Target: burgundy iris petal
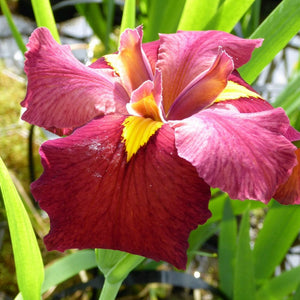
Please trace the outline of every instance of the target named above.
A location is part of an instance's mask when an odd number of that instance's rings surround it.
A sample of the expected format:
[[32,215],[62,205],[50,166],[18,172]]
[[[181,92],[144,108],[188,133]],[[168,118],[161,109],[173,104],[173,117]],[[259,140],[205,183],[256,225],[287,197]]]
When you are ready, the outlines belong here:
[[32,191],[42,208],[49,213],[52,228],[44,240],[48,249],[63,251],[70,248],[107,248],[121,250],[172,263],[179,268],[184,268],[186,263],[187,240],[190,232],[209,218],[208,203],[210,196],[209,186],[199,178],[195,169],[186,161],[178,156],[174,143],[174,131],[166,124],[149,141],[127,165],[124,147],[121,139],[123,116],[108,116],[94,120],[68,137],[46,142],[40,149],[45,172],[32,186]]

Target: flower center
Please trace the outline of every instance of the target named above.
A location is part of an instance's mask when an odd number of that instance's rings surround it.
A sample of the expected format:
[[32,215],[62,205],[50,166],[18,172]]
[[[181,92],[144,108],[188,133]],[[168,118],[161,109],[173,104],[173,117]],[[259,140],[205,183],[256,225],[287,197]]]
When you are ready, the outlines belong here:
[[140,100],[136,102],[129,104],[128,109],[128,111],[132,110],[132,114],[142,116],[145,118],[150,118],[154,120],[154,121],[158,121],[162,122],[162,120],[159,109],[152,93],[148,95],[147,95]]

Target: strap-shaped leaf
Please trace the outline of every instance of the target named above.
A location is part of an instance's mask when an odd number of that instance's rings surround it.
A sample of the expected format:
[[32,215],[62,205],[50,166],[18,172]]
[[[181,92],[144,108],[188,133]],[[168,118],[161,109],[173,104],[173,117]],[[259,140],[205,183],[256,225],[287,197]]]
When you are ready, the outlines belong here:
[[132,30],[135,26],[136,18],[136,1],[134,0],[126,0],[124,5],[124,9],[122,19],[120,30],[121,34],[127,28],[132,28]]
[[23,204],[13,183],[8,172],[8,171],[1,158],[0,159],[0,185],[6,212],[12,244],[18,284],[20,292],[22,293],[23,299],[39,300],[41,296],[41,287],[44,277],[44,271],[42,259],[38,244],[31,224],[28,216]]
[[[256,299],[273,300],[279,300],[283,299],[295,290],[299,284],[300,280],[300,267],[296,267],[292,269],[283,273],[278,276],[271,279],[262,285],[261,289],[256,293]],[[298,297],[294,299],[299,299]]]
[[182,11],[184,6],[185,0],[175,0],[177,1],[169,0],[152,0],[147,2],[149,3],[148,20],[145,22],[144,35],[143,41],[146,42],[158,39],[158,33],[171,33],[176,32]]
[[300,0],[283,0],[250,37],[251,38],[264,38],[264,42],[261,48],[255,50],[251,59],[248,63],[240,68],[239,71],[244,79],[250,84],[254,81],[264,68],[269,64],[279,51],[283,49],[292,38],[300,29]]
[[272,105],[276,107],[280,106],[285,109],[286,112],[288,116],[295,110],[299,108],[300,106],[300,72],[298,72],[298,73],[288,84],[285,88],[276,99],[275,103]]
[[213,29],[214,30],[220,30],[228,32],[232,31],[234,27],[250,7],[255,0],[225,0],[220,7],[217,12],[214,16],[208,23],[205,27],[205,30]]
[[292,298],[290,299],[292,300],[296,300],[300,299],[300,283],[299,283],[295,292]]
[[50,2],[49,0],[31,0],[32,7],[34,12],[36,22],[39,27],[43,26],[48,28],[53,36],[57,42],[60,42],[60,39],[57,28]]
[[234,300],[255,300],[255,285],[253,265],[253,255],[252,251],[250,247],[250,239],[249,232],[250,228],[249,215],[249,210],[246,210],[242,218],[241,224],[239,232],[237,251],[235,267],[234,278]]
[[186,1],[182,15],[180,19],[180,24],[179,22],[178,30],[203,30],[208,22],[209,22],[214,15],[218,8],[220,0],[208,1],[204,1],[186,0]]
[[7,20],[9,26],[12,32],[14,38],[19,48],[22,51],[23,55],[26,51],[27,50],[21,35],[17,27],[14,22],[10,11],[6,2],[6,0],[0,0],[0,5],[1,9]]
[[272,275],[275,269],[281,262],[299,232],[300,226],[300,206],[284,206],[274,202],[267,214],[262,228],[257,237],[254,249],[254,262],[255,276],[258,283],[262,283]]
[[237,225],[235,216],[234,216],[230,200],[227,198],[224,204],[224,210],[223,217],[222,221],[220,225],[220,231],[218,247],[219,251],[219,268],[220,288],[226,295],[230,300],[233,295],[234,266],[237,244]]
[[48,290],[52,287],[57,285],[65,281],[73,276],[77,274],[82,270],[87,270],[92,268],[97,267],[95,253],[93,250],[81,250],[68,255],[56,261],[45,269],[45,278],[44,282],[42,286],[42,294]]

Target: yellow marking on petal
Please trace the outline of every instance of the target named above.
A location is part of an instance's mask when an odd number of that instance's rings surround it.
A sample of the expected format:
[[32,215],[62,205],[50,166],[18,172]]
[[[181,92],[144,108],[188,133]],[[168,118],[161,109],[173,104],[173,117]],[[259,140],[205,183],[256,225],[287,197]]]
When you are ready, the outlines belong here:
[[228,81],[227,85],[225,88],[218,96],[214,101],[215,102],[219,102],[229,100],[235,100],[241,98],[248,98],[252,97],[257,98],[262,98],[260,95],[250,90],[244,86],[232,81]]
[[124,126],[122,134],[123,142],[125,143],[125,147],[127,154],[127,162],[129,162],[132,156],[137,153],[138,150],[149,141],[150,137],[155,134],[158,129],[162,127],[163,123],[158,121],[154,121],[154,120],[150,118],[146,118],[135,116],[130,116],[125,119],[122,125]]
[[110,55],[105,55],[104,58],[108,65],[113,68],[113,69],[116,73],[116,74],[120,76],[121,71],[124,66],[118,54],[108,54]]
[[155,101],[153,94],[151,92],[151,94],[144,97],[140,100],[131,104],[131,108],[140,115],[144,117],[145,118],[151,118],[156,121],[162,121],[160,116],[160,112],[158,107]]

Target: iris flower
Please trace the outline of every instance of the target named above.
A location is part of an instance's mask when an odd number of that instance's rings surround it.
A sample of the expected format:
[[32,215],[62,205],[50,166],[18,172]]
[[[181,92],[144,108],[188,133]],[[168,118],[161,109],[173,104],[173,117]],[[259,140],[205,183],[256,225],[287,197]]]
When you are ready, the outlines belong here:
[[291,127],[285,112],[280,108],[275,109],[242,79],[236,69],[245,64],[249,60],[254,49],[262,44],[262,39],[246,40],[221,31],[181,32],[173,34],[161,34],[158,41],[142,44],[142,27],[128,29],[121,35],[119,52],[105,56],[87,67],[75,59],[69,47],[57,44],[46,28],[36,29],[29,40],[25,68],[28,78],[28,91],[22,105],[26,110],[22,117],[26,121],[56,133],[64,137],[46,141],[41,147],[40,153],[44,170],[40,178],[32,184],[32,194],[49,216],[51,228],[44,240],[48,250],[58,250],[92,248],[116,249],[171,263],[178,268],[185,268],[187,259],[188,237],[191,231],[208,220],[211,214],[208,208],[211,187],[218,188],[227,193],[233,199],[252,199],[268,203],[272,197],[284,204],[300,204],[300,152],[292,142],[300,140],[300,133]]

